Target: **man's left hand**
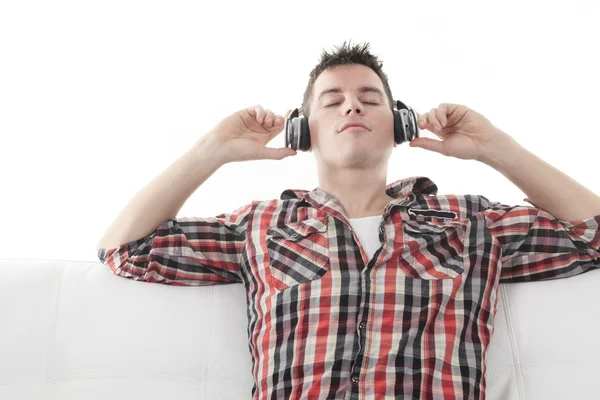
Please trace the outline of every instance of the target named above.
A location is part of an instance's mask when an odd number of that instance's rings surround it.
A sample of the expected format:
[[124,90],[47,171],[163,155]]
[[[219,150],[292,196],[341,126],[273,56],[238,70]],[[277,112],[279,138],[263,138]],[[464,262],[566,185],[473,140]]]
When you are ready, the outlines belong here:
[[496,127],[484,116],[465,106],[456,104],[443,103],[437,108],[433,108],[428,112],[422,115],[417,112],[419,129],[426,129],[432,132],[442,139],[441,141],[422,137],[413,139],[410,143],[410,147],[419,147],[445,155],[462,159],[482,161],[495,149],[513,139],[509,135]]

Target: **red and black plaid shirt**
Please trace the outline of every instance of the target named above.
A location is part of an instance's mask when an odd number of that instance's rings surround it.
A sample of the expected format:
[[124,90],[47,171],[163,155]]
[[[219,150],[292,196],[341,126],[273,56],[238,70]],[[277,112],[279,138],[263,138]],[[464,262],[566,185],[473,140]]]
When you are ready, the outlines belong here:
[[437,187],[428,177],[412,177],[387,184],[386,193],[394,199],[385,208],[379,228],[380,247],[370,261],[347,219],[340,202],[322,190],[284,190],[279,200],[255,201],[232,212],[210,217],[170,218],[149,235],[116,248],[99,250],[98,257],[118,275],[136,280],[186,286],[243,283],[246,288],[254,382],[253,399],[290,398],[436,398],[485,399],[485,355],[492,335],[499,283],[556,279],[576,276],[600,265],[600,216],[572,222],[557,219],[539,207],[503,205],[480,195],[437,195]]

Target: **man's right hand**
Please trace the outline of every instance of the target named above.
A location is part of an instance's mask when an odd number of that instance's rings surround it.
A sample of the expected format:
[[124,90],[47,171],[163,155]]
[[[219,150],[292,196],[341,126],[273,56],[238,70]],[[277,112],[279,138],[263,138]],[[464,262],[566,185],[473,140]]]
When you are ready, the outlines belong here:
[[256,105],[238,111],[222,120],[202,139],[212,145],[219,154],[223,163],[267,159],[280,160],[286,157],[296,155],[296,151],[287,147],[275,148],[265,146],[280,133],[285,128],[285,119],[290,115],[292,110],[288,110],[284,116],[278,116],[269,110],[265,110],[261,105]]

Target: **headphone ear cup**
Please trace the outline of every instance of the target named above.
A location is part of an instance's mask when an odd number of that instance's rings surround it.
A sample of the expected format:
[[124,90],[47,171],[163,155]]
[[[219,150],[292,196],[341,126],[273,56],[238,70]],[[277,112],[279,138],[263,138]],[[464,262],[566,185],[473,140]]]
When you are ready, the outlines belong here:
[[396,105],[397,110],[393,110],[394,116],[394,134],[396,144],[401,144],[405,142],[409,142],[416,138],[420,137],[416,115],[412,108],[397,100]]
[[[308,128],[307,119],[303,116],[299,116],[299,109],[295,108],[286,120],[285,127],[285,147],[296,150],[305,151],[306,147],[310,148],[310,137],[308,133]],[[306,130],[306,134],[302,133]]]
[[284,132],[285,146],[286,148],[290,148],[296,150],[296,145],[295,147],[296,142],[295,137],[294,121],[298,115],[298,110],[296,107],[291,113],[285,120]]
[[417,116],[415,112],[409,106],[408,111],[409,109],[408,113],[409,131],[408,140],[411,141],[416,138],[419,138],[420,136],[418,125]]
[[404,128],[401,117],[400,113],[401,112],[395,109],[393,110],[394,124],[394,139],[396,144],[402,144],[405,140],[405,135]]
[[311,147],[310,134],[309,130],[308,121],[306,117],[302,116],[300,119],[300,144],[299,149],[302,151],[309,151]]
[[310,136],[308,125],[308,119],[304,116],[299,116],[298,108],[296,108],[290,115],[286,121],[286,147],[288,147],[298,151],[309,151],[311,147]]

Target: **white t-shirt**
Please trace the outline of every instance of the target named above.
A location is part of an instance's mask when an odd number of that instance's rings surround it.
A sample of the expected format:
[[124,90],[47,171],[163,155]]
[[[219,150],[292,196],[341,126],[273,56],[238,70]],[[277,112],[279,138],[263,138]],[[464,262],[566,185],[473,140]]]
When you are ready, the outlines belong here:
[[381,223],[382,215],[378,215],[376,216],[372,216],[360,218],[350,218],[348,220],[359,239],[360,243],[367,254],[369,261],[372,259],[376,251],[381,247],[381,243],[379,240],[379,224]]

